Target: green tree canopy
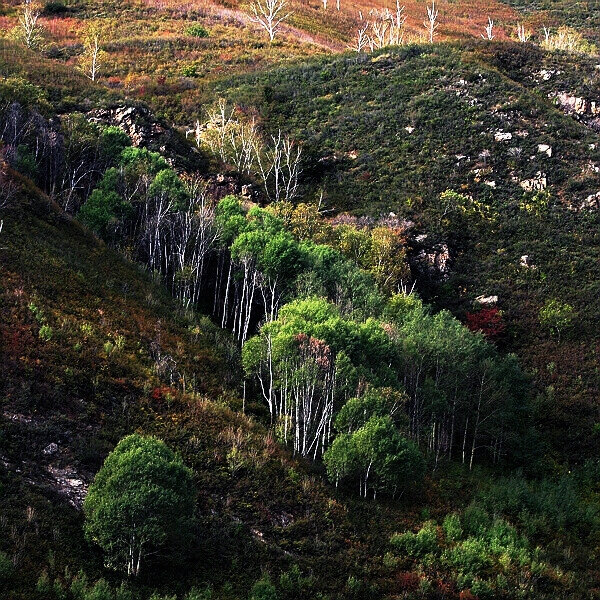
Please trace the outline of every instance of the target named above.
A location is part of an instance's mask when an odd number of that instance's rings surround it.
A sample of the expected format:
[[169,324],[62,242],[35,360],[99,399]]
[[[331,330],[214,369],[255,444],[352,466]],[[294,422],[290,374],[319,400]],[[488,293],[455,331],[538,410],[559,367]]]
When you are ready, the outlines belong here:
[[400,434],[390,417],[373,416],[361,427],[352,433],[338,436],[324,455],[324,461],[330,478],[337,483],[344,479],[358,480],[361,495],[366,496],[369,489],[375,494],[379,491],[395,495],[404,491],[409,484],[417,483],[422,480],[425,466],[424,459],[415,444]]
[[181,459],[159,439],[132,434],[124,438],[107,457],[103,466],[97,474],[84,503],[85,522],[85,532],[88,539],[98,544],[104,552],[107,565],[113,568],[125,571],[130,575],[137,575],[148,558],[155,555],[172,553],[189,540],[193,524],[196,494],[191,470],[184,465]]

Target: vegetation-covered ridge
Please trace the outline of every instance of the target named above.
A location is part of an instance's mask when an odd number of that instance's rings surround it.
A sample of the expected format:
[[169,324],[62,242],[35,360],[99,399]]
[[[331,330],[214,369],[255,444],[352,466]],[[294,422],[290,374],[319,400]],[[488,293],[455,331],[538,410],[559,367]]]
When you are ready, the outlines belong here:
[[577,599],[598,597],[600,539],[598,334],[599,74],[583,12],[567,26],[532,4],[526,17],[501,3],[457,2],[391,4],[265,0],[249,2],[47,2],[0,6],[0,595],[15,600],[214,600]]
[[[424,46],[387,50],[371,56],[330,58],[304,65],[235,80],[216,89],[232,103],[256,107],[266,129],[280,129],[303,144],[303,195],[321,198],[326,207],[376,216],[388,210],[414,227],[409,233],[407,251],[422,294],[465,320],[481,296],[502,312],[501,346],[516,351],[537,377],[540,403],[552,445],[564,452],[566,434],[574,457],[582,451],[595,455],[598,389],[595,315],[598,310],[597,233],[598,135],[579,113],[564,114],[559,96],[589,99],[598,97],[598,76],[594,61],[568,55],[544,53],[529,45],[496,43],[461,46]],[[544,316],[546,303],[570,307],[559,342],[557,331]],[[575,409],[578,428],[565,427]],[[421,267],[424,254],[434,269]],[[449,188],[463,195],[443,194]]]

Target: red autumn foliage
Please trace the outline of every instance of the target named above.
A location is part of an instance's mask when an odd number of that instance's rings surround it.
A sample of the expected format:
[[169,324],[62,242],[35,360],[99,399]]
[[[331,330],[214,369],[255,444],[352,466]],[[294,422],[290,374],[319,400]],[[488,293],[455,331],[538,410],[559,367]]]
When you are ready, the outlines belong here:
[[503,335],[506,326],[504,324],[501,311],[496,307],[481,310],[473,313],[467,313],[466,320],[467,327],[472,331],[478,331],[482,333],[487,337],[493,340],[497,340]]
[[177,392],[175,389],[168,386],[163,385],[153,389],[152,394],[152,399],[156,401],[162,400],[168,396],[173,396],[177,394]]
[[420,577],[417,573],[411,572],[399,572],[396,577],[400,589],[408,591],[413,591],[417,589],[419,585],[420,581]]
[[301,355],[304,360],[310,359],[314,360],[320,369],[327,370],[331,367],[332,361],[332,355],[330,347],[325,342],[302,333],[300,333],[295,338],[298,344]]

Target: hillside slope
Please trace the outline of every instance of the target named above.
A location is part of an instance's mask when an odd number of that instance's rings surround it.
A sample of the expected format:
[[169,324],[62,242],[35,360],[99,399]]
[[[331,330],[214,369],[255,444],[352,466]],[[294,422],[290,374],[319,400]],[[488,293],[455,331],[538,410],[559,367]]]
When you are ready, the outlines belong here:
[[[595,205],[600,183],[600,138],[588,116],[563,107],[547,96],[598,99],[598,72],[592,61],[547,54],[529,45],[496,43],[465,46],[408,47],[362,56],[344,56],[237,79],[216,86],[214,93],[242,106],[256,108],[267,130],[281,129],[304,144],[304,193],[317,198],[322,193],[328,209],[376,216],[391,211],[413,222],[412,253],[416,258],[424,245],[429,252],[448,246],[450,273],[432,280],[416,271],[422,294],[465,319],[467,311],[477,310],[476,297],[496,297],[508,329],[501,345],[516,350],[538,379],[541,417],[553,435],[546,440],[560,453],[595,455],[598,441],[594,426],[600,419],[597,402],[599,381],[596,369],[598,336],[595,320],[599,310],[598,212]],[[573,306],[573,320],[560,339],[540,323],[540,311],[549,298]],[[439,196],[448,189],[472,198],[468,206],[453,205]],[[575,410],[577,427],[569,427]]]
[[[200,495],[201,530],[186,576],[174,588],[169,568],[158,579],[148,572],[153,588],[163,580],[171,591],[184,590],[196,582],[225,583],[246,590],[264,565],[276,559],[282,568],[282,548],[301,548],[312,535],[339,537],[332,524],[345,514],[341,506],[325,517],[328,502],[320,485],[293,474],[292,463],[266,435],[263,428],[226,405],[240,406],[236,390],[242,377],[235,371],[235,352],[226,333],[220,332],[204,317],[183,314],[169,297],[141,271],[104,246],[25,182],[25,189],[2,216],[0,334],[2,341],[0,367],[1,430],[2,549],[14,558],[18,570],[10,581],[9,598],[34,598],[35,581],[43,570],[63,581],[65,566],[75,573],[83,567],[91,578],[102,575],[100,555],[83,540],[80,509],[87,487],[108,451],[129,431],[158,435],[176,448],[195,469]],[[235,448],[235,463],[229,457]]]
[[[105,246],[55,206],[26,180],[15,175],[20,190],[2,214],[0,281],[0,359],[0,483],[3,496],[0,551],[15,565],[0,581],[11,599],[61,600],[77,572],[85,573],[91,583],[103,577],[116,589],[120,576],[103,568],[100,553],[83,538],[80,506],[87,487],[107,453],[122,436],[133,431],[158,436],[179,452],[193,471],[199,492],[198,522],[190,555],[184,563],[163,563],[126,584],[140,600],[146,600],[155,591],[182,596],[192,585],[212,587],[214,599],[233,600],[244,598],[263,570],[271,575],[283,600],[303,598],[469,598],[468,586],[491,593],[496,570],[504,574],[493,589],[511,599],[519,586],[527,586],[533,598],[578,598],[596,582],[589,551],[598,529],[594,509],[579,497],[580,476],[559,480],[565,494],[557,513],[537,512],[557,505],[551,483],[528,483],[518,478],[500,480],[496,485],[481,468],[470,473],[450,464],[433,471],[417,494],[402,499],[359,500],[345,490],[336,491],[322,483],[320,467],[292,460],[262,425],[242,414],[235,348],[227,334],[196,313],[185,313],[142,271]],[[442,527],[431,542],[431,518],[445,525],[450,512],[459,511],[467,529],[486,516],[504,514],[524,533],[496,516],[485,543],[504,552],[518,552],[524,567],[500,556],[469,568],[486,571],[486,580],[460,575],[460,545],[447,558]],[[427,561],[389,542],[395,532],[416,530],[432,553]],[[512,486],[538,521],[529,523],[528,511],[515,514],[498,493]],[[246,408],[260,416],[265,411],[257,404]],[[574,547],[575,536],[587,544]]]

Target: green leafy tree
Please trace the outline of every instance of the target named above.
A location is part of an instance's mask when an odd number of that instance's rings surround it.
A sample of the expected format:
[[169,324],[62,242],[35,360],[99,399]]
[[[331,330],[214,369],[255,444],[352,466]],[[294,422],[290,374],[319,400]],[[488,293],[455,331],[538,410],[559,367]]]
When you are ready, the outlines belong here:
[[112,164],[118,159],[125,148],[131,146],[131,141],[128,135],[118,127],[114,126],[109,126],[104,128],[100,137],[101,151],[106,160]]
[[268,576],[264,576],[253,585],[249,596],[250,600],[277,600],[278,595],[275,587]]
[[330,478],[336,481],[350,477],[358,479],[361,496],[366,497],[369,489],[375,494],[379,491],[395,495],[404,491],[408,484],[421,482],[424,472],[424,460],[418,448],[409,440],[402,436],[389,417],[380,417],[374,416],[355,432],[338,436],[324,455],[324,461]]
[[406,420],[405,409],[409,399],[405,393],[392,388],[371,388],[361,397],[350,398],[340,410],[336,416],[335,425],[337,430],[351,432],[356,430],[365,425],[372,416],[384,417],[389,416],[398,424],[404,424]]
[[122,198],[116,191],[96,188],[81,208],[79,212],[79,220],[97,234],[104,238],[109,237],[114,231],[118,230],[124,217],[131,212],[131,205]]
[[196,495],[191,470],[184,465],[181,459],[159,439],[132,434],[123,439],[108,456],[103,466],[97,474],[84,503],[85,523],[85,532],[88,539],[96,543],[104,550],[107,565],[136,576],[148,558],[154,555],[172,552],[187,542],[191,534]]
[[173,203],[175,210],[185,206],[188,194],[181,180],[175,171],[171,169],[161,169],[156,175],[149,188],[149,194],[153,196],[159,196],[164,198]]

